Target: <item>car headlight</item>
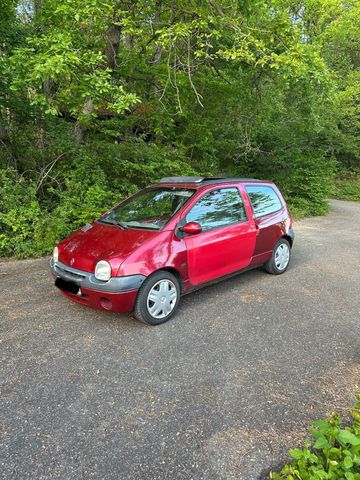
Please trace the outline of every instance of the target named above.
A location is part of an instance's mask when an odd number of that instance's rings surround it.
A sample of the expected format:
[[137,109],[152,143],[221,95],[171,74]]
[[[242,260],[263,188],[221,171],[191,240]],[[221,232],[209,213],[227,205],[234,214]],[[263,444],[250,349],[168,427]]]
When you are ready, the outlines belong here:
[[96,264],[95,271],[95,275],[96,279],[104,281],[108,281],[111,277],[111,267],[109,263],[107,261],[101,260]]
[[54,262],[58,262],[59,254],[58,247],[55,246],[54,250],[53,251],[53,258]]

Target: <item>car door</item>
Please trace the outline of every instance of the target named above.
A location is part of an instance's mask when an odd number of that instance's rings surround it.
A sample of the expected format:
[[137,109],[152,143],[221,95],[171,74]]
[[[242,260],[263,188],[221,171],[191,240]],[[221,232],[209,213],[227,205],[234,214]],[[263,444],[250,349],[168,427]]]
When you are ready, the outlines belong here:
[[202,228],[201,233],[185,236],[187,252],[189,281],[193,286],[205,283],[247,267],[250,263],[254,251],[256,239],[256,229],[253,221],[249,219],[244,203],[238,188],[232,187],[215,188],[203,194],[185,215],[182,222],[198,222]]

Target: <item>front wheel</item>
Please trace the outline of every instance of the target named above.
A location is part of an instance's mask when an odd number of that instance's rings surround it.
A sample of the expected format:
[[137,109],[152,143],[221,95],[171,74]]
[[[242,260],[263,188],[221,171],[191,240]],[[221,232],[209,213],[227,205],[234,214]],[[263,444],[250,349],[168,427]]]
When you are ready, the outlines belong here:
[[150,325],[159,325],[169,320],[173,315],[178,306],[180,298],[180,285],[176,276],[169,272],[165,271],[159,271],[150,276],[142,285],[138,293],[135,303],[134,313],[136,318],[141,321]]
[[265,265],[266,272],[277,275],[284,273],[287,269],[289,265],[291,256],[291,248],[289,243],[286,239],[282,238],[276,243],[272,253],[272,256],[269,261]]

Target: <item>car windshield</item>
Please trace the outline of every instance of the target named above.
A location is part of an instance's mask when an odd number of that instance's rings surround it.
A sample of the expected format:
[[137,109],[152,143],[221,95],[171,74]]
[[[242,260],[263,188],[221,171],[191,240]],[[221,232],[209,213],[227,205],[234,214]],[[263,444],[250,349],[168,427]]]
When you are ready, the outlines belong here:
[[193,194],[195,190],[172,187],[164,187],[162,188],[150,189],[144,190],[138,193],[111,210],[98,220],[102,223],[113,224],[125,229],[134,228],[160,230],[182,207]]

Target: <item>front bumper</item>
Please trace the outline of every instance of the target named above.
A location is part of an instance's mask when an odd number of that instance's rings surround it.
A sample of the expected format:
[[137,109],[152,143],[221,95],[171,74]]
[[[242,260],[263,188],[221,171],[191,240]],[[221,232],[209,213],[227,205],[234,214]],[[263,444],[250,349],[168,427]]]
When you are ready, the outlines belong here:
[[135,275],[120,277],[113,277],[107,282],[101,281],[96,279],[93,273],[87,272],[70,267],[60,262],[55,262],[52,258],[50,261],[50,269],[54,279],[59,278],[68,282],[75,283],[80,289],[81,294],[74,294],[62,289],[61,290],[64,295],[70,299],[78,303],[87,305],[93,308],[103,309],[115,312],[130,312],[133,308],[138,290],[146,277],[142,275]]

